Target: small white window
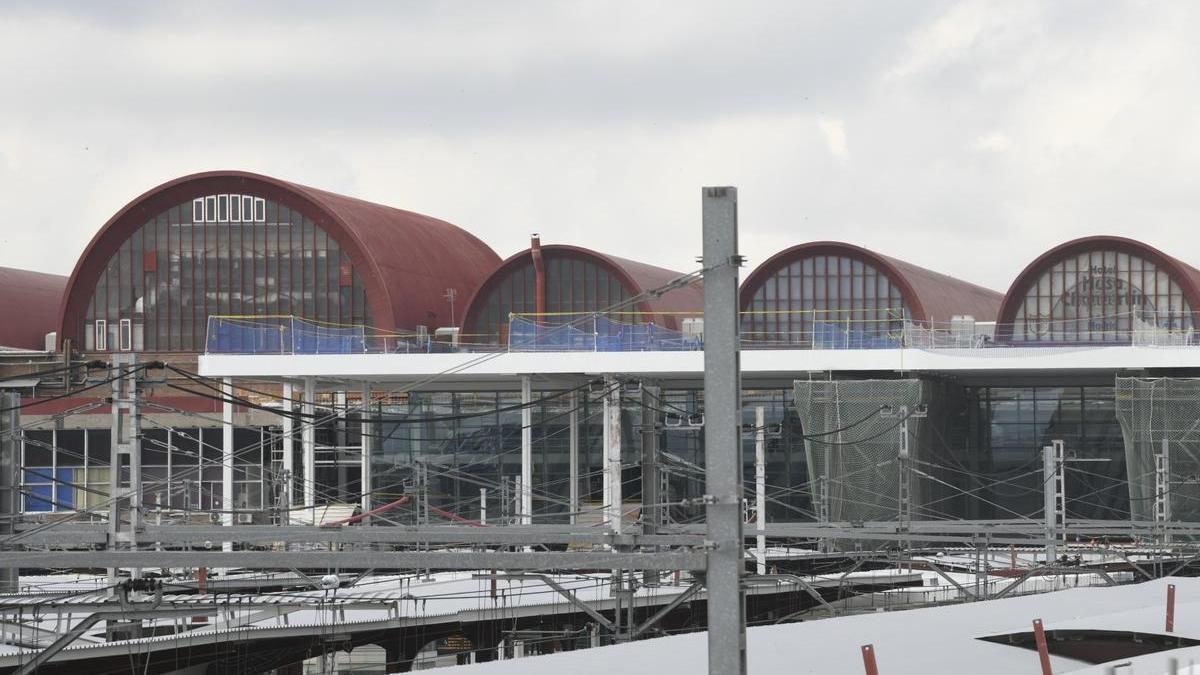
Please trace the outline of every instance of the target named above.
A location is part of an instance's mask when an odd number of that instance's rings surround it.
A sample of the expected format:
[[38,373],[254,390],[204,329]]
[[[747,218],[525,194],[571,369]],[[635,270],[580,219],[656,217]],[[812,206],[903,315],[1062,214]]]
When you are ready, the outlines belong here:
[[230,222],[241,222],[241,197],[238,195],[229,195],[229,209],[230,207],[229,218]]
[[107,324],[106,320],[96,320],[95,325],[95,339],[94,344],[97,351],[107,351]]
[[193,199],[193,223],[204,222],[204,199]]
[[215,195],[205,197],[205,222],[216,222],[217,211],[216,204],[217,200]]
[[217,222],[229,222],[229,200],[228,195],[217,195],[218,203],[218,213]]
[[242,198],[242,222],[251,222],[253,219],[254,197],[245,194]]
[[119,347],[121,351],[130,351],[132,347],[132,323],[131,319],[121,319],[119,327]]
[[266,220],[265,200],[261,198],[256,198],[254,201],[255,210],[254,211],[254,218],[255,222],[265,222]]

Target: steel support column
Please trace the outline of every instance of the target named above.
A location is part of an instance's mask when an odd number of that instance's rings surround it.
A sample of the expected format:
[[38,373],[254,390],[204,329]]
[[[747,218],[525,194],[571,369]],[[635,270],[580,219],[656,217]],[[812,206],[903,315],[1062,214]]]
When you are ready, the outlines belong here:
[[[365,381],[361,388],[360,398],[361,404],[360,408],[361,412],[360,443],[361,454],[360,461],[360,475],[361,509],[364,514],[372,509],[372,501],[371,494],[373,487],[371,456],[373,444],[372,440],[375,428],[372,422],[373,416],[371,400],[371,385]],[[364,520],[364,524],[369,524],[369,516]]]
[[572,392],[569,398],[570,413],[568,417],[569,431],[568,435],[569,443],[569,498],[570,524],[576,524],[580,506],[579,477],[579,415],[578,408],[580,404],[578,392]]
[[[222,380],[222,396],[224,400],[222,406],[222,487],[221,516],[222,524],[227,527],[233,526],[235,522],[234,510],[236,506],[234,495],[234,444],[233,405],[232,401],[233,393],[232,378],[227,377]],[[233,541],[222,541],[222,551],[233,551]]]
[[523,374],[521,381],[522,412],[521,455],[520,522],[527,525],[533,523],[533,464],[532,441],[532,404],[531,377]]
[[294,393],[294,388],[291,382],[283,382],[283,415],[281,415],[282,435],[282,461],[283,501],[287,508],[280,514],[286,524],[287,515],[294,503],[294,488],[295,478],[294,455],[294,420],[293,415],[295,408],[293,401]]
[[315,499],[316,495],[315,460],[315,378],[307,376],[304,380],[304,390],[301,404],[302,420],[302,430],[301,434],[303,457],[303,484],[304,506],[309,512],[308,517],[315,523]]
[[708,661],[710,674],[735,675],[746,673],[743,541],[742,522],[743,468],[740,438],[741,422],[738,305],[738,271],[741,263],[737,242],[737,190],[731,187],[709,187],[702,190],[704,293],[704,374],[706,509],[707,533],[711,548],[708,554],[706,581],[708,592]]

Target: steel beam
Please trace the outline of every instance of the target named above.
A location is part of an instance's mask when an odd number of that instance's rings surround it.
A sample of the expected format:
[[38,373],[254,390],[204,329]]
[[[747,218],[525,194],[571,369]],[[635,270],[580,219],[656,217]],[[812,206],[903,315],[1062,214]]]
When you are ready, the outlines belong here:
[[705,556],[702,552],[674,551],[651,553],[627,553],[607,551],[582,552],[502,552],[450,551],[433,552],[356,550],[344,551],[221,551],[217,550],[165,551],[0,551],[0,568],[28,568],[87,569],[111,567],[210,567],[260,569],[314,568],[362,569],[422,569],[459,570],[496,569],[521,570],[593,570],[612,569],[701,570],[705,568]]

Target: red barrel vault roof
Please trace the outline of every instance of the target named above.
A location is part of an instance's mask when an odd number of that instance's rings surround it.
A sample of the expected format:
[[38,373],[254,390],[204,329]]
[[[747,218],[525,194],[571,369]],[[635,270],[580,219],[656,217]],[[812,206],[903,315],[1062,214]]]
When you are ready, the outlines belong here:
[[888,276],[900,289],[914,320],[947,322],[955,315],[970,315],[981,321],[991,321],[996,319],[1003,296],[995,291],[845,242],[818,241],[793,246],[772,256],[752,272],[743,283],[740,293],[742,309],[746,309],[763,283],[780,269],[802,258],[818,255],[834,255],[860,259]]
[[25,349],[44,350],[45,334],[55,331],[58,318],[58,310],[68,279],[64,276],[4,267],[0,267],[0,315],[7,318],[0,322],[0,346]]
[[[541,246],[542,255],[547,258],[551,257],[570,258],[590,261],[606,269],[617,277],[631,293],[636,294],[662,286],[684,274],[679,272],[606,254],[589,249],[572,245],[549,244]],[[703,282],[697,282],[671,291],[661,296],[648,297],[636,305],[637,311],[653,314],[660,313],[658,320],[667,328],[679,329],[678,317],[673,314],[678,312],[699,313],[703,311]],[[505,259],[500,265],[478,289],[467,304],[462,325],[469,326],[476,318],[490,290],[517,267],[524,264],[532,264],[532,249],[527,249]]]
[[456,288],[461,296],[470,296],[501,261],[494,251],[478,238],[453,224],[431,217],[253,173],[240,171],[217,171],[188,175],[165,183],[134,199],[111,218],[91,240],[73,271],[59,313],[60,338],[74,336],[101,273],[111,256],[138,227],[165,209],[203,195],[228,192],[250,194],[283,203],[304,213],[338,242],[362,278],[373,323],[381,329],[411,329],[418,325],[450,325],[453,321],[444,294],[447,288]]

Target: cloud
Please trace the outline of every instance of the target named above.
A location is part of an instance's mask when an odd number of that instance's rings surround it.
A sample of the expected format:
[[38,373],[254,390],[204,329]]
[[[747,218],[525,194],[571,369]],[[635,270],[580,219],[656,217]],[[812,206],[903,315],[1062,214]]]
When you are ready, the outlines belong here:
[[1076,235],[1107,233],[1135,236],[1198,265],[1191,234],[1200,204],[1200,121],[1191,113],[1200,101],[1199,6],[1162,4],[1005,2],[801,3],[765,0],[742,12],[705,0],[680,13],[677,3],[648,1],[613,7],[596,2],[496,3],[4,3],[0,8],[0,58],[6,65],[4,106],[0,106],[0,264],[69,274],[78,252],[112,214],[146,189],[183,174],[222,167],[252,170],[433,215],[469,228],[505,256],[527,245],[530,232],[681,270],[692,269],[699,246],[699,187],[718,183],[739,186],[743,251],[753,265],[788,245],[815,239],[842,239],[1001,290],[1041,251]]
[[840,160],[848,159],[848,154],[845,127],[844,121],[837,119],[819,119],[818,125],[825,138],[830,153],[836,158]]

